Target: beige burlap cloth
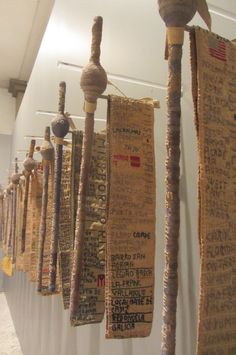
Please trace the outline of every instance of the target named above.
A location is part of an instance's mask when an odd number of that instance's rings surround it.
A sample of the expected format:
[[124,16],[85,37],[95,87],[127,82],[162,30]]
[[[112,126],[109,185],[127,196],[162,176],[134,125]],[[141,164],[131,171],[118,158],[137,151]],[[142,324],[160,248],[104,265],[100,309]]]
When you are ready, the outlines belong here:
[[32,175],[31,186],[32,191],[31,200],[31,204],[32,208],[29,212],[30,214],[31,232],[31,236],[29,258],[29,280],[35,282],[37,281],[37,268],[38,264],[39,242],[39,231],[41,211],[42,199],[42,181],[43,177],[42,175],[42,171],[38,170],[36,173]]
[[[43,295],[50,295],[52,294],[50,290],[49,289],[49,273],[50,255],[50,251],[52,232],[52,214],[53,192],[53,173],[51,165],[50,168],[48,186],[48,203],[47,207],[46,228],[46,232],[44,244],[43,258],[42,269],[42,288],[40,292]],[[58,275],[57,277],[57,285],[55,293],[58,293],[60,290],[60,286],[59,277]],[[58,274],[59,276],[59,266],[58,268]]]
[[7,193],[5,191],[3,199],[3,240],[2,244],[4,253],[6,253],[7,235],[8,216],[9,212],[9,201]]
[[28,196],[28,200],[26,216],[26,224],[25,245],[25,250],[23,254],[23,271],[25,272],[29,272],[30,268],[30,258],[31,246],[32,226],[32,220],[33,204],[33,196],[35,193],[34,188],[36,187],[35,184],[35,180],[32,173],[30,176],[29,189]]
[[146,337],[151,333],[153,314],[154,280],[155,227],[155,168],[154,145],[154,104],[143,101],[111,96],[109,100],[108,115],[108,130],[107,134],[108,148],[108,210],[107,233],[106,282],[105,290],[106,300],[106,338]]
[[22,229],[23,213],[23,209],[24,189],[24,183],[25,183],[23,179],[21,179],[17,189],[17,199],[16,218],[16,270],[19,271],[23,271],[23,254],[21,254],[21,233]]
[[77,131],[73,132],[72,141],[72,150],[63,150],[62,174],[61,187],[60,225],[59,242],[59,254],[60,276],[61,287],[64,307],[65,309],[69,309],[70,299],[70,285],[72,262],[73,252],[74,234],[76,213],[77,203],[76,204],[77,199],[79,176],[82,146],[82,132]]
[[199,226],[201,257],[200,298],[197,355],[211,355],[216,354],[223,355],[236,354],[236,220],[236,113],[236,46],[231,42],[205,30],[197,28],[190,35],[191,40],[193,87],[193,95],[195,107],[199,155]]
[[106,226],[106,148],[105,143],[106,137],[105,133],[94,133],[92,152],[89,175],[86,203],[86,212],[83,259],[81,274],[82,276],[79,282],[78,307],[75,315],[71,320],[71,324],[74,326],[101,322],[104,316],[105,303],[104,299],[105,287],[105,262]]

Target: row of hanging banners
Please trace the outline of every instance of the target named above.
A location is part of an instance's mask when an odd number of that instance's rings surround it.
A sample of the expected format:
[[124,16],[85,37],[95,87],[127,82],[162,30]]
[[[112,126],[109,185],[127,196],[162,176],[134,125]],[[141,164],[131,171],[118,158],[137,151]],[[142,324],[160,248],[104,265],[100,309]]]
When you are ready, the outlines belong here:
[[[27,171],[8,186],[1,198],[1,231],[2,245],[6,256],[3,267],[12,275],[13,270],[28,272],[29,279],[37,284],[38,292],[45,296],[61,292],[65,309],[70,308],[72,326],[101,322],[106,311],[106,338],[144,337],[149,335],[152,327],[154,294],[155,206],[156,197],[155,193],[154,124],[154,105],[152,101],[136,100],[110,95],[108,102],[107,132],[94,133],[84,217],[85,231],[82,240],[75,239],[78,226],[78,189],[82,158],[83,132],[73,130],[71,147],[63,148],[61,172],[61,192],[59,201],[53,200],[54,173],[58,174],[53,161],[43,161],[32,170]],[[236,47],[234,43],[200,28],[193,28],[190,34],[194,105],[199,157],[199,228],[201,259],[200,303],[197,354],[236,354],[236,209],[236,147]],[[53,247],[53,206],[56,202],[60,204],[59,235],[57,248]],[[79,265],[74,265],[76,259],[75,254],[80,255]],[[54,279],[51,274],[53,269],[55,274]],[[57,256],[55,264],[55,249]]]

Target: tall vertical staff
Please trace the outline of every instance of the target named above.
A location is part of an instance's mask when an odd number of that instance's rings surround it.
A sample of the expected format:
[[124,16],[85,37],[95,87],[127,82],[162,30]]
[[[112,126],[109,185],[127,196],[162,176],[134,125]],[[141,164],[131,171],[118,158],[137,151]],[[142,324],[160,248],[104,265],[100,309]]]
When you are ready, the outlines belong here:
[[32,171],[36,166],[36,162],[33,158],[34,151],[36,142],[34,139],[32,139],[30,145],[29,153],[27,158],[23,161],[25,180],[25,189],[24,193],[23,210],[22,230],[21,235],[21,253],[25,252],[26,232],[27,211],[28,207],[28,198],[29,192],[30,176],[32,172]]
[[75,252],[72,271],[71,282],[70,315],[71,319],[75,318],[78,304],[79,294],[79,282],[81,275],[83,262],[84,244],[85,222],[85,208],[90,164],[92,148],[94,128],[94,113],[96,109],[97,101],[98,97],[105,91],[107,84],[107,75],[100,63],[100,47],[102,36],[102,27],[103,21],[102,17],[99,16],[94,18],[94,23],[92,29],[92,35],[91,54],[89,62],[82,72],[80,84],[84,94],[84,110],[86,114],[85,123],[85,128],[82,149],[82,156],[80,176],[78,199],[77,222],[77,227],[75,237],[75,242],[74,246]]
[[13,226],[12,222],[13,210],[14,206],[13,205],[13,182],[12,184],[11,179],[9,176],[9,180],[10,182],[8,186],[9,192],[9,204],[10,202],[9,211],[9,218],[8,223],[9,227],[8,232],[9,230],[8,238],[7,249],[10,254],[12,253],[12,248],[13,230]]
[[48,194],[48,190],[50,170],[52,175],[53,168],[52,170],[54,158],[54,148],[50,140],[50,126],[45,128],[44,140],[41,146],[40,152],[43,159],[43,187],[42,202],[41,215],[39,233],[39,255],[38,268],[37,285],[37,289],[40,293],[42,289],[42,284],[43,262],[44,248],[47,226],[46,222],[47,218]]
[[176,331],[176,317],[178,284],[178,245],[180,221],[179,179],[180,173],[180,128],[181,106],[181,71],[182,49],[184,38],[184,33],[185,27],[198,10],[202,17],[209,20],[209,16],[205,16],[207,8],[205,0],[158,0],[159,12],[167,27],[167,48],[169,77],[168,78],[167,108],[168,114],[167,127],[166,148],[167,152],[166,165],[166,215],[165,238],[165,263],[163,293],[163,316],[162,339],[162,354],[171,355],[175,355]]
[[55,138],[55,163],[54,176],[53,199],[52,228],[52,235],[50,253],[50,259],[49,282],[49,288],[50,292],[55,292],[56,288],[57,261],[59,233],[60,213],[61,180],[62,163],[63,147],[63,139],[69,131],[69,126],[70,126],[68,117],[65,114],[65,104],[66,82],[61,82],[59,86],[59,96],[58,115],[53,119],[51,124],[52,128]]
[[21,175],[18,171],[18,160],[19,159],[15,158],[15,166],[14,173],[11,178],[11,181],[13,185],[13,206],[12,225],[12,245],[13,249],[12,254],[12,263],[15,264],[16,256],[16,252],[17,244],[16,246],[17,241],[16,230],[16,218],[17,198],[17,190],[19,183]]

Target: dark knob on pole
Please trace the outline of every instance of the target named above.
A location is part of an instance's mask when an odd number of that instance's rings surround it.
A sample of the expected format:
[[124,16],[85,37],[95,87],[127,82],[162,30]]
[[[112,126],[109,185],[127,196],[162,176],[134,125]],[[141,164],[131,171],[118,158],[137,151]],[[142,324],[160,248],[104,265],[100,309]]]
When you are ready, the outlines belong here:
[[36,162],[33,158],[33,155],[36,142],[35,140],[31,140],[30,148],[28,158],[25,159],[23,163],[23,164],[25,171],[31,173],[31,171],[35,168],[37,163]]
[[65,105],[66,82],[60,82],[59,87],[59,99],[58,110],[59,112],[56,117],[52,120],[51,125],[53,134],[57,137],[60,138],[64,138],[67,134],[69,131],[69,122],[68,118],[64,115]]

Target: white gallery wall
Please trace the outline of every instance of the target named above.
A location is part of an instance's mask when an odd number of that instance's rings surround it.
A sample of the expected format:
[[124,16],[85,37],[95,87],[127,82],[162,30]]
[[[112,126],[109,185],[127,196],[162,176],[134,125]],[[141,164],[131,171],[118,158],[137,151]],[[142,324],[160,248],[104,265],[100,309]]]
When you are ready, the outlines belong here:
[[11,149],[12,141],[12,133],[15,121],[15,97],[14,99],[10,93],[9,94],[7,89],[0,88],[0,167],[1,165],[0,174],[0,185],[6,185],[7,181],[7,177],[9,176],[10,164]]
[[[12,95],[8,93],[7,89],[0,88],[0,123],[1,121],[0,128],[0,186],[5,186],[7,183],[11,164],[10,160],[11,156],[12,134],[15,118],[15,100]],[[3,274],[0,269],[0,291],[2,290],[3,278]],[[0,261],[1,259],[1,251],[0,253]]]
[[[11,160],[15,155],[17,150],[26,149],[31,141],[24,136],[42,136],[46,125],[50,124],[51,117],[38,111],[57,111],[58,84],[62,80],[67,82],[66,110],[72,114],[83,116],[83,96],[79,85],[81,69],[88,61],[90,50],[91,29],[93,18],[97,15],[103,16],[104,23],[101,56],[101,62],[113,81],[127,96],[138,98],[149,96],[158,99],[162,109],[156,110],[155,123],[155,141],[157,188],[156,258],[155,273],[155,307],[152,333],[148,338],[121,340],[105,340],[105,323],[75,328],[70,328],[68,311],[63,311],[61,296],[43,297],[37,295],[35,285],[28,282],[27,275],[17,274],[11,279],[5,279],[5,289],[12,314],[21,343],[24,355],[144,355],[161,355],[162,295],[162,281],[164,258],[165,181],[166,86],[167,78],[167,63],[164,59],[165,35],[165,27],[158,13],[156,0],[98,0],[56,0],[20,110],[15,124]],[[186,33],[183,60],[183,75],[181,159],[181,220],[179,266],[179,285],[177,327],[177,348],[176,355],[191,355],[195,353],[196,344],[199,283],[198,210],[197,183],[197,170],[198,166],[197,149],[191,93],[191,82],[188,34]],[[213,31],[230,39],[235,38],[236,7],[235,0],[212,0],[211,6],[213,25]],[[106,120],[106,100],[99,100],[96,117]],[[192,23],[205,27],[201,19],[197,15]],[[97,130],[105,127],[105,122],[97,121],[95,126]],[[75,119],[76,126],[83,129],[83,119]],[[105,93],[118,93],[110,85]]]

